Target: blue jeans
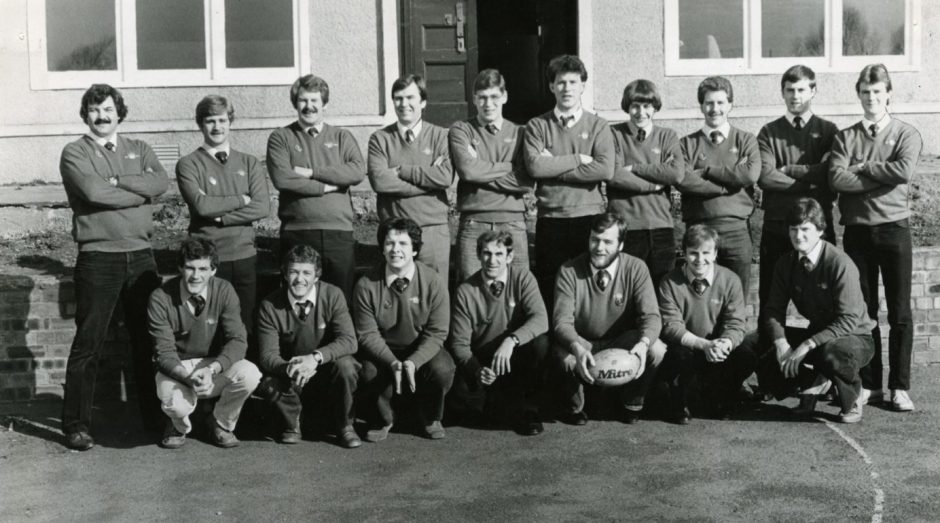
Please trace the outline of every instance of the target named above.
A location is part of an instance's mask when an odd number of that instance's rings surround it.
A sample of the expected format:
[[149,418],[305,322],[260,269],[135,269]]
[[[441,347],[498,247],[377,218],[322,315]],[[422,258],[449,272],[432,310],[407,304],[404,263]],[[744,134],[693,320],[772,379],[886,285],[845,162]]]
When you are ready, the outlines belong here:
[[145,426],[159,425],[163,419],[156,396],[152,360],[154,351],[147,327],[147,305],[151,292],[161,284],[150,248],[131,252],[79,252],[74,271],[76,303],[76,332],[67,362],[62,419],[62,428],[66,434],[89,430],[94,399],[94,390],[100,355],[115,308],[120,300],[123,305],[124,319],[130,338],[138,401]]
[[477,239],[484,231],[504,231],[511,234],[513,241],[513,266],[529,269],[528,238],[525,220],[506,222],[502,223],[478,221],[470,217],[463,217],[460,222],[458,232],[458,261],[459,265],[457,279],[458,283],[464,281],[481,268],[480,262],[477,255]]

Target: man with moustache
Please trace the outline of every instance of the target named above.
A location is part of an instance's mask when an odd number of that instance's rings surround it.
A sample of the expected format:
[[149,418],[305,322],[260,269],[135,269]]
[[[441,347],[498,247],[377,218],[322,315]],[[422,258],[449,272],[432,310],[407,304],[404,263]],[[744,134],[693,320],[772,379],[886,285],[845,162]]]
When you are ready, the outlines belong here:
[[503,118],[502,109],[508,98],[504,77],[496,69],[486,69],[478,74],[474,82],[473,100],[477,110],[477,115],[465,121],[457,122],[450,128],[448,136],[450,152],[459,179],[457,189],[457,207],[461,215],[457,242],[459,270],[458,281],[463,281],[480,269],[477,248],[477,239],[484,231],[508,231],[513,239],[512,262],[515,267],[527,269],[529,265],[526,208],[523,195],[531,191],[533,182],[526,172],[521,153],[523,128]]
[[79,250],[74,271],[76,310],[76,331],[67,362],[62,419],[62,426],[68,448],[86,451],[95,445],[90,430],[96,376],[100,355],[117,302],[123,303],[124,320],[130,337],[138,400],[145,428],[155,428],[161,417],[153,386],[152,343],[147,333],[145,306],[150,293],[161,284],[151,248],[153,227],[151,201],[168,190],[168,181],[165,171],[152,150],[145,142],[118,134],[118,127],[129,112],[122,95],[117,89],[105,84],[94,84],[82,96],[80,116],[90,130],[85,136],[67,145],[62,152],[60,170],[73,218],[73,236]]
[[697,95],[704,121],[701,129],[684,137],[680,143],[686,170],[684,180],[676,186],[682,194],[682,214],[686,225],[704,224],[715,230],[721,236],[717,262],[735,272],[741,280],[744,296],[747,301],[752,254],[752,248],[748,220],[754,209],[752,193],[761,171],[761,159],[755,136],[728,123],[728,116],[733,108],[734,95],[731,83],[724,77],[716,76],[704,79],[699,85]]
[[351,132],[325,123],[324,118],[330,99],[330,90],[326,81],[314,75],[305,75],[294,82],[290,90],[290,100],[297,113],[297,121],[272,132],[267,145],[267,166],[273,185],[280,191],[278,213],[281,222],[280,239],[281,258],[294,245],[303,244],[310,245],[322,255],[323,269],[322,280],[340,288],[348,300],[354,283],[355,245],[350,188],[360,183],[365,177],[365,167],[359,147]]
[[253,331],[257,281],[254,221],[268,217],[270,208],[270,199],[266,178],[260,164],[255,157],[232,148],[230,143],[231,127],[235,117],[235,106],[225,97],[217,95],[207,95],[196,106],[196,121],[204,138],[203,145],[178,161],[176,171],[180,192],[190,211],[189,232],[191,236],[209,239],[216,245],[219,261],[215,276],[229,281],[233,286],[240,302],[242,320],[250,337]]
[[423,76],[411,74],[394,80],[390,90],[398,121],[374,133],[370,138],[368,152],[368,176],[373,189],[377,194],[377,210],[380,222],[395,218],[408,218],[420,226],[423,245],[417,259],[438,272],[445,283],[449,282],[450,247],[450,234],[448,220],[449,204],[446,192],[453,182],[454,176],[447,143],[447,130],[421,119],[429,97]]
[[[451,327],[450,348],[460,373],[454,389],[465,403],[472,403],[471,394],[482,387],[484,404],[494,405],[497,400],[512,406],[502,410],[511,415],[517,432],[523,435],[539,435],[544,429],[538,411],[538,390],[543,362],[549,347],[547,313],[534,277],[527,268],[511,265],[514,258],[514,238],[510,232],[489,230],[482,233],[477,240],[477,252],[481,268],[457,288],[455,295]],[[493,409],[478,409],[486,417]]]
[[783,116],[764,126],[757,135],[762,167],[758,183],[763,192],[762,205],[764,216],[760,248],[759,294],[761,309],[767,300],[776,261],[792,248],[784,218],[787,212],[798,199],[812,196],[822,207],[828,225],[824,236],[831,244],[836,242],[833,224],[832,206],[835,196],[828,186],[829,152],[838,129],[836,125],[814,113],[811,106],[817,90],[814,70],[802,65],[796,65],[786,70],[781,79],[781,92],[787,111]]
[[157,364],[156,385],[163,411],[169,418],[160,446],[169,449],[177,449],[184,445],[192,424],[189,418],[200,399],[219,398],[207,420],[211,441],[219,447],[226,448],[237,446],[240,442],[233,433],[244,403],[259,384],[261,373],[254,364],[244,359],[247,346],[245,326],[241,322],[238,298],[230,282],[214,277],[218,263],[218,255],[213,242],[202,238],[189,238],[180,245],[179,266],[180,275],[167,281],[151,295],[147,310],[150,333],[154,341],[154,358]]
[[615,416],[625,423],[632,424],[638,422],[644,403],[645,395],[665,354],[665,346],[658,338],[662,325],[654,288],[646,266],[641,260],[622,252],[627,225],[620,216],[612,213],[605,213],[593,218],[588,245],[588,251],[565,263],[559,271],[555,291],[555,305],[553,313],[554,357],[562,372],[561,383],[564,404],[558,418],[566,424],[583,425],[589,420],[584,410],[583,383],[594,384],[589,369],[595,364],[593,354],[608,348],[625,348],[640,359],[640,372],[637,378],[618,389],[619,396]]

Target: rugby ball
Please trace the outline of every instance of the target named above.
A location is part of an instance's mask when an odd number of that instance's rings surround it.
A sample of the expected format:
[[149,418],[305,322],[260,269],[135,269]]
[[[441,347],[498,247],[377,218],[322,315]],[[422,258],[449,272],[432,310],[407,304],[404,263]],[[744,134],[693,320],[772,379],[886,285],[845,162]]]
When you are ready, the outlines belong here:
[[618,348],[610,348],[598,352],[593,355],[595,363],[589,370],[597,385],[604,387],[621,386],[637,378],[642,373],[640,357],[626,350]]

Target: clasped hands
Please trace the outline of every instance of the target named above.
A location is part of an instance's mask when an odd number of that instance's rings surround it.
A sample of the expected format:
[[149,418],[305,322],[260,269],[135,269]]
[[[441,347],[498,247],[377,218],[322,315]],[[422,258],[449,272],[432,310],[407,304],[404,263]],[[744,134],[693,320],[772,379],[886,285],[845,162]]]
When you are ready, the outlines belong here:
[[797,376],[799,372],[799,366],[810,350],[816,346],[812,339],[808,339],[795,348],[791,348],[785,340],[776,344],[776,354],[777,360],[782,372],[786,378],[793,378]]
[[313,378],[317,371],[319,366],[319,362],[313,354],[295,356],[288,361],[286,372],[292,383],[295,388],[301,389]]
[[400,361],[396,360],[390,365],[393,372],[394,388],[395,394],[402,395],[402,382],[404,381],[408,391],[412,393],[416,391],[415,373],[416,367],[413,361],[409,360]]

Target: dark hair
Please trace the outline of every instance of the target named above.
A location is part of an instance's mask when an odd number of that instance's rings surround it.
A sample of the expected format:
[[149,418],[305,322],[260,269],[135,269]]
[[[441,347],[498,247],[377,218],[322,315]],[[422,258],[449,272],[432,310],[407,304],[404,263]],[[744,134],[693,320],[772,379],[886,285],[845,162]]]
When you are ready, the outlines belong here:
[[621,107],[624,112],[629,112],[630,105],[633,103],[650,103],[657,112],[662,109],[662,101],[656,84],[651,81],[644,79],[638,79],[627,84],[624,89],[621,103]]
[[425,80],[422,75],[410,74],[399,78],[394,81],[391,88],[391,94],[394,99],[394,94],[405,89],[413,84],[417,86],[419,91],[421,100],[423,101],[427,101],[428,97],[427,89]]
[[290,97],[292,105],[296,106],[299,95],[301,91],[314,92],[320,92],[324,106],[329,103],[329,87],[327,82],[323,79],[312,74],[308,74],[297,79],[292,85],[290,91]]
[[285,254],[282,263],[282,272],[285,277],[291,264],[309,263],[315,266],[315,273],[318,278],[322,275],[322,259],[317,250],[310,246],[305,244],[296,244],[289,249]]
[[816,88],[816,76],[814,71],[810,68],[804,65],[799,64],[789,67],[783,74],[781,78],[781,90],[784,88],[786,83],[796,83],[804,79],[809,80],[811,88]]
[[729,102],[733,104],[733,90],[731,82],[727,78],[720,76],[712,76],[706,78],[699,84],[697,92],[697,98],[700,105],[704,103],[705,96],[709,92],[715,92],[722,91],[726,92]]
[[717,249],[720,243],[720,235],[712,228],[703,224],[696,224],[687,228],[683,236],[682,243],[683,250],[690,248],[698,247],[711,240]]
[[553,58],[548,64],[546,70],[546,75],[549,85],[553,84],[558,75],[569,73],[575,73],[579,74],[582,82],[586,82],[588,78],[588,72],[583,62],[578,56],[574,55],[564,54]]
[[87,119],[89,105],[98,105],[102,103],[109,97],[113,99],[117,112],[119,118],[118,123],[122,123],[128,112],[128,108],[120,91],[113,87],[107,84],[92,84],[86,91],[83,96],[81,101],[80,116],[83,122]]
[[411,239],[413,251],[417,254],[420,251],[423,244],[422,239],[422,232],[420,226],[412,220],[407,218],[392,218],[381,223],[379,226],[377,234],[378,245],[381,250],[390,231],[406,232]]
[[892,91],[892,85],[888,71],[885,65],[880,63],[866,65],[861,71],[855,86],[857,94],[860,92],[861,83],[872,84],[880,82],[885,82],[887,92]]
[[804,223],[811,223],[820,231],[825,231],[827,223],[824,213],[820,205],[815,199],[809,198],[800,198],[787,212],[785,219],[787,226],[798,226]]
[[189,237],[181,242],[178,255],[178,263],[179,267],[183,267],[187,261],[199,260],[208,258],[213,269],[217,268],[219,264],[219,259],[216,246],[213,241],[205,238]]
[[506,86],[504,76],[496,69],[491,68],[481,71],[475,78],[473,84],[473,91],[474,93],[495,87],[500,89],[502,92],[506,93]]
[[617,226],[618,230],[618,239],[621,243],[625,241],[625,237],[627,230],[627,225],[625,219],[618,214],[608,212],[596,216],[592,222],[591,227],[591,232],[599,234],[602,233],[613,226]]
[[197,105],[195,111],[196,124],[202,129],[203,121],[206,117],[223,114],[226,114],[230,123],[234,122],[235,116],[235,109],[233,104],[224,96],[214,94],[205,96]]
[[477,239],[477,253],[478,257],[482,255],[483,249],[486,244],[493,242],[503,245],[506,248],[507,254],[512,253],[513,249],[513,239],[511,234],[506,231],[496,231],[490,230],[482,233]]

